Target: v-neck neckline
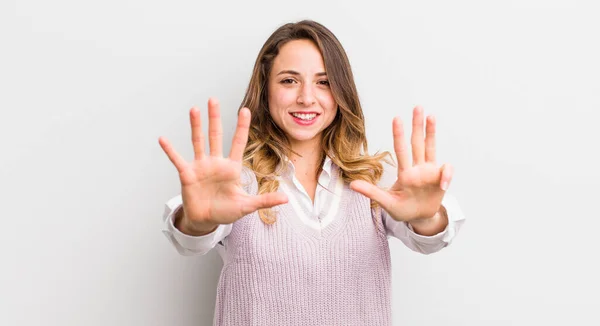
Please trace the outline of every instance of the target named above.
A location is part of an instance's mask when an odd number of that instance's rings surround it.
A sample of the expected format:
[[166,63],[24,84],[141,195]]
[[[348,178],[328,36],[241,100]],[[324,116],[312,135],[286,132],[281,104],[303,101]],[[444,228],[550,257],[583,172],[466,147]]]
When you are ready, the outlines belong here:
[[[333,166],[331,176],[328,186],[324,191],[332,191],[332,197],[327,208],[315,214],[319,216],[311,216],[312,212],[306,211],[298,201],[303,199],[288,195],[288,203],[277,208],[279,220],[308,237],[319,239],[331,237],[343,226],[347,215],[345,211],[346,206],[345,202],[348,197],[349,188],[345,185],[343,179],[339,174],[339,168]],[[288,183],[282,183],[278,191],[286,191],[281,187],[289,188]],[[293,193],[293,189],[286,189],[288,192]]]

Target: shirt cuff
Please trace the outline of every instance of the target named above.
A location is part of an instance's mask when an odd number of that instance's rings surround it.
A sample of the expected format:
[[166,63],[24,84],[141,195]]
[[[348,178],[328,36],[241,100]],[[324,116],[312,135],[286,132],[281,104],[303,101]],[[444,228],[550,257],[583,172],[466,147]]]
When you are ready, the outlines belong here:
[[182,204],[181,195],[178,195],[167,202],[165,206],[165,211],[163,215],[164,221],[164,228],[162,232],[173,245],[180,254],[185,255],[201,255],[206,253],[216,246],[217,243],[224,239],[231,227],[231,225],[219,225],[216,230],[208,234],[200,236],[193,236],[185,234],[174,226],[174,218],[178,210],[182,208]]
[[464,222],[465,218],[455,197],[447,193],[446,193],[442,200],[442,206],[445,208],[448,220],[448,224],[444,230],[437,234],[430,236],[421,235],[415,232],[411,224],[407,222],[402,222],[405,223],[409,231],[408,233],[411,238],[420,243],[427,244],[437,244],[441,242],[451,243]]

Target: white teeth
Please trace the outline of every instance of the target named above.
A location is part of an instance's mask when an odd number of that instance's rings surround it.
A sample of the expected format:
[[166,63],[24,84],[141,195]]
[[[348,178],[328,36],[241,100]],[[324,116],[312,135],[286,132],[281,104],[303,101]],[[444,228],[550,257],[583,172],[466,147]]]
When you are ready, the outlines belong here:
[[303,120],[307,120],[308,121],[313,120],[316,116],[317,114],[314,113],[310,114],[304,114],[292,113],[293,116],[299,118]]

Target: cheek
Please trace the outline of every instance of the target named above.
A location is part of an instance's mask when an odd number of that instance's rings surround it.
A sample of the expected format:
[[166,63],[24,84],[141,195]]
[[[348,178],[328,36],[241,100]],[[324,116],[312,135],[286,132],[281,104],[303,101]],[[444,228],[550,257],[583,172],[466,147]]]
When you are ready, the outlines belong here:
[[286,108],[289,107],[289,92],[285,92],[285,90],[279,89],[273,89],[269,94],[269,111],[275,123],[280,127],[282,127],[282,122],[286,113]]
[[287,90],[288,91],[284,90],[285,91],[280,91],[278,94],[277,100],[280,105],[285,108],[292,106],[296,103],[297,96],[296,95],[293,91]]
[[283,88],[274,87],[270,92],[269,100],[269,104],[274,108],[279,108],[283,107],[284,108],[288,106],[295,101],[295,96],[293,91],[287,90]]
[[293,97],[289,96],[288,92],[283,92],[279,92],[271,93],[269,97],[269,109],[270,113],[277,125],[281,127],[282,121],[287,113],[287,108],[291,107],[293,102]]
[[335,117],[337,107],[332,93],[330,92],[325,92],[327,93],[323,93],[320,97],[320,101],[321,105],[325,110],[331,112]]
[[331,113],[328,118],[328,122],[327,124],[328,126],[332,123],[335,118],[337,114],[337,107],[334,107],[331,111]]

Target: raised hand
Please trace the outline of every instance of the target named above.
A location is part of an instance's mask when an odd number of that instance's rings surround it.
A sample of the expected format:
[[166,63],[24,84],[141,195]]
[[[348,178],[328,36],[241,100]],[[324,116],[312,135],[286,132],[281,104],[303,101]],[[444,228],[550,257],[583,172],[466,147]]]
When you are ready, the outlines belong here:
[[435,119],[432,115],[427,118],[426,127],[426,137],[423,131],[423,108],[416,106],[413,112],[413,128],[411,140],[412,148],[412,165],[409,159],[409,153],[406,148],[402,121],[397,117],[393,121],[394,148],[398,163],[398,179],[390,189],[384,190],[374,185],[364,181],[353,181],[350,186],[354,190],[378,202],[388,213],[393,218],[398,221],[415,222],[434,217],[440,208],[443,197],[452,177],[452,167],[448,164],[438,167],[436,163],[435,152]]
[[229,224],[254,211],[279,205],[287,202],[287,197],[281,193],[272,193],[255,196],[248,195],[242,187],[241,182],[242,160],[245,147],[247,143],[250,120],[250,111],[246,107],[240,110],[229,157],[225,159],[222,154],[222,129],[219,104],[216,99],[209,99],[208,103],[210,155],[205,155],[204,144],[204,136],[201,129],[201,121],[199,109],[195,108],[190,109],[190,117],[194,158],[193,162],[186,162],[172,147],[168,140],[161,136],[158,142],[179,173],[181,183],[184,215],[182,223],[190,233],[202,234],[213,229],[220,224]]

